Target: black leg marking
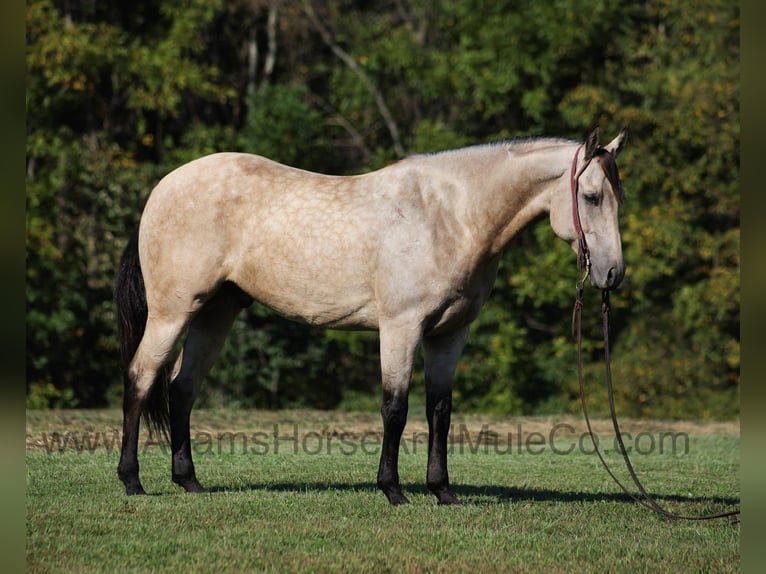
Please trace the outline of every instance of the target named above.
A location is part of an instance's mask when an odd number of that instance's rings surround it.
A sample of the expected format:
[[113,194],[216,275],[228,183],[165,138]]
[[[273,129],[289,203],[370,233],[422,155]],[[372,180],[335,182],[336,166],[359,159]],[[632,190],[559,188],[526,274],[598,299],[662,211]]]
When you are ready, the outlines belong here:
[[141,409],[141,401],[134,392],[126,392],[123,402],[124,417],[123,422],[123,433],[121,455],[117,470],[118,476],[125,486],[127,495],[146,494],[139,478],[139,466],[137,454],[139,428]]
[[188,492],[201,493],[206,491],[197,480],[191,452],[190,439],[190,412],[195,396],[187,391],[190,385],[177,380],[171,386],[170,392],[171,438],[172,462],[172,480]]
[[460,355],[468,335],[468,327],[466,326],[460,330],[440,336],[424,339],[425,372],[426,384],[426,412],[429,431],[429,446],[427,476],[427,487],[437,498],[439,504],[461,504],[451,491],[447,464],[448,438],[451,419],[452,403],[452,387],[454,375]]
[[452,403],[451,393],[439,394],[428,392],[426,409],[429,431],[429,442],[427,476],[427,487],[437,498],[439,504],[460,504],[460,502],[452,493],[449,486],[449,480],[447,464],[447,446],[451,415]]
[[394,505],[406,504],[410,502],[402,492],[398,471],[398,457],[401,437],[406,423],[408,407],[406,394],[395,396],[385,396],[381,412],[383,420],[384,434],[377,483],[379,489],[383,491],[390,503]]
[[225,282],[219,290],[203,307],[191,322],[183,350],[179,371],[170,387],[170,414],[172,465],[172,480],[189,492],[198,493],[207,492],[197,479],[192,457],[190,433],[190,414],[203,379],[212,366],[222,347],[236,317],[242,309],[252,303],[252,299],[233,283]]

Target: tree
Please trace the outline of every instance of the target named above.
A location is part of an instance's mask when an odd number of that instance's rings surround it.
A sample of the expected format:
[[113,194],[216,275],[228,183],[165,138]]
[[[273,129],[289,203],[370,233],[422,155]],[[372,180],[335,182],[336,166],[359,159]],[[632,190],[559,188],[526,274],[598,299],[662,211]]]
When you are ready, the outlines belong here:
[[[117,261],[154,183],[178,165],[216,150],[256,152],[302,168],[347,175],[380,167],[405,155],[510,137],[546,134],[580,139],[596,121],[611,133],[626,125],[631,135],[620,164],[627,197],[621,222],[629,276],[613,298],[613,357],[621,411],[629,415],[727,417],[739,413],[739,169],[738,4],[708,0],[693,11],[677,0],[641,4],[602,0],[563,2],[456,0],[388,2],[273,0],[135,2],[128,6],[58,0],[30,0],[27,5],[27,300],[28,396],[30,405],[92,406],[118,402],[119,380],[111,290]],[[493,294],[475,324],[458,370],[455,392],[458,408],[513,413],[577,410],[574,350],[569,321],[576,272],[572,252],[543,224],[526,230],[508,247]],[[379,371],[375,335],[314,331],[287,322],[257,306],[238,320],[202,399],[207,404],[336,406],[352,391],[356,398],[379,393]],[[586,373],[597,389],[601,378],[600,316],[586,313]],[[603,411],[606,398],[596,390],[592,408]],[[422,373],[416,371],[413,389],[422,387]]]
[[[28,384],[39,404],[49,395],[55,401],[88,406],[104,402],[117,377],[115,318],[111,295],[116,262],[127,237],[135,227],[148,190],[167,168],[160,161],[180,126],[181,113],[187,102],[226,98],[230,90],[214,85],[215,69],[194,62],[201,48],[194,29],[209,23],[214,13],[207,2],[163,4],[163,14],[153,14],[151,3],[141,4],[128,14],[104,6],[62,3],[72,11],[61,10],[52,0],[34,0],[27,7],[27,107],[28,113],[27,162],[27,279]],[[159,40],[129,33],[148,16],[160,24],[167,24],[168,34]]]
[[730,416],[738,411],[739,391],[739,50],[739,5],[711,0],[691,13],[680,2],[666,1],[636,9],[631,18],[642,26],[628,29],[624,43],[606,69],[609,80],[603,86],[581,85],[568,103],[572,114],[585,106],[602,105],[616,94],[624,104],[614,117],[635,131],[626,152],[630,184],[623,235],[626,258],[630,263],[628,298],[621,305],[615,355],[623,358],[615,368],[616,379],[624,381],[617,392],[623,412],[634,415],[671,416]]

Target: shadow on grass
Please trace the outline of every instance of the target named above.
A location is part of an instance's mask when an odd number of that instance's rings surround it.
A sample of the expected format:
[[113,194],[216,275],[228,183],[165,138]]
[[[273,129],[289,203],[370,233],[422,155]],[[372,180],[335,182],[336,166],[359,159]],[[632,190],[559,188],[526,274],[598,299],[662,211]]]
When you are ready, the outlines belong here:
[[[451,487],[454,493],[464,504],[477,506],[526,502],[601,502],[605,501],[635,503],[634,499],[623,492],[601,493],[562,491],[524,487],[511,487],[467,485],[463,484]],[[376,486],[369,483],[351,483],[286,482],[282,483],[254,483],[238,486],[213,486],[208,488],[209,493],[225,493],[255,491],[304,493],[308,491],[344,491],[366,493],[378,493]],[[724,496],[653,495],[658,502],[674,502],[692,504],[724,505],[730,507],[739,506],[740,498]],[[412,483],[402,485],[406,494],[431,495],[424,485]]]

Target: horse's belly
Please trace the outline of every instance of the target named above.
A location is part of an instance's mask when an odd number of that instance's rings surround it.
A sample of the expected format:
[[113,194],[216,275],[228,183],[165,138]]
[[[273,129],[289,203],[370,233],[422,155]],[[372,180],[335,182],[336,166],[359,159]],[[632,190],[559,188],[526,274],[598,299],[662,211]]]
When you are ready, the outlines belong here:
[[287,318],[312,325],[325,328],[371,330],[378,329],[377,308],[373,294],[364,283],[350,277],[344,280],[338,275],[321,277],[315,276],[308,269],[291,273],[279,273],[277,269],[262,268],[257,272],[234,274],[230,279],[256,300]]
[[304,304],[300,306],[290,305],[282,309],[274,307],[276,311],[288,318],[322,328],[353,330],[378,330],[377,314],[373,305],[360,303],[344,306],[337,304],[325,304],[313,302],[306,303],[304,299]]
[[283,316],[296,321],[323,328],[354,330],[376,330],[378,326],[377,315],[371,305],[359,304],[344,306],[336,304],[325,304],[303,300],[301,306],[291,301],[285,301],[284,297],[280,297],[277,301],[261,301],[265,304]]

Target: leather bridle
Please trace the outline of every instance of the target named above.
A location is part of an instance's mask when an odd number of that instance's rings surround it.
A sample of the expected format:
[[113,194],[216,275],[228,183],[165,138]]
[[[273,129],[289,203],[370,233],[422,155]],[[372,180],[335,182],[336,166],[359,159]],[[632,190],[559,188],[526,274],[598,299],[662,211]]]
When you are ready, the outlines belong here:
[[579,283],[583,283],[589,274],[591,262],[590,264],[589,250],[579,215],[578,197],[579,179],[582,174],[590,164],[594,156],[586,157],[582,166],[577,170],[579,152],[585,144],[581,144],[577,149],[573,159],[570,174],[570,184],[572,196],[572,207],[574,228],[578,243],[577,256],[578,270],[585,273]]
[[[633,500],[668,518],[682,520],[708,520],[731,517],[738,521],[740,509],[714,514],[698,516],[681,515],[666,510],[649,493],[638,478],[625,447],[616,415],[611,370],[609,335],[609,289],[602,290],[602,322],[604,345],[605,372],[610,412],[617,443],[629,473],[642,498],[640,498],[629,491],[617,478],[606,462],[598,446],[598,441],[593,431],[588,413],[583,381],[582,358],[582,297],[584,284],[590,272],[590,255],[580,219],[578,205],[579,177],[589,165],[595,154],[585,158],[583,165],[577,170],[578,156],[584,144],[578,147],[573,159],[570,178],[574,227],[578,243],[578,268],[583,274],[576,286],[576,295],[573,314],[573,331],[576,327],[578,381],[581,404],[588,431],[596,454],[609,475],[622,490]],[[610,153],[602,148],[598,153]]]

